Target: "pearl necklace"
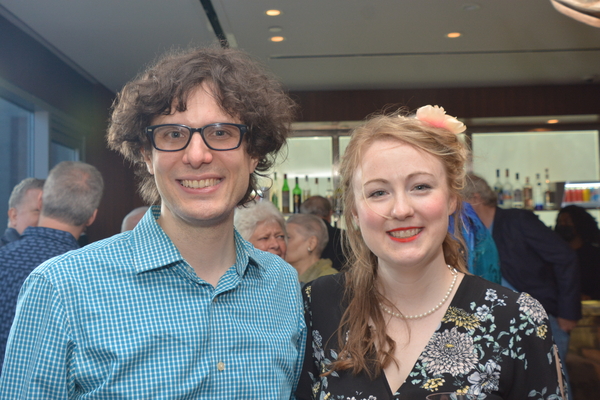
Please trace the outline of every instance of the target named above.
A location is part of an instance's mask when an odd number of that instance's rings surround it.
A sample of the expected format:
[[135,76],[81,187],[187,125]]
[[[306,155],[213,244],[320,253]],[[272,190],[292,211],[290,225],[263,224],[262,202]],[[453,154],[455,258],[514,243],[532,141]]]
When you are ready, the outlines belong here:
[[454,288],[457,280],[458,275],[458,271],[454,268],[449,265],[448,266],[453,276],[453,280],[448,290],[442,300],[434,307],[428,311],[417,315],[406,315],[399,313],[397,313],[386,307],[383,303],[379,303],[382,310],[391,316],[403,319],[419,319],[427,316],[433,313],[439,309],[448,299]]

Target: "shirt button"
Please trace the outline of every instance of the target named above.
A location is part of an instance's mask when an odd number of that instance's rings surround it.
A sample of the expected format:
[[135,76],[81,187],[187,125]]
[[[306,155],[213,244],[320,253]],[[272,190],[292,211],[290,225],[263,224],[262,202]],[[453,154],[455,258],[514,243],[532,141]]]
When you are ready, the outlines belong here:
[[218,362],[217,364],[217,368],[219,371],[223,371],[225,368],[225,364],[222,362]]

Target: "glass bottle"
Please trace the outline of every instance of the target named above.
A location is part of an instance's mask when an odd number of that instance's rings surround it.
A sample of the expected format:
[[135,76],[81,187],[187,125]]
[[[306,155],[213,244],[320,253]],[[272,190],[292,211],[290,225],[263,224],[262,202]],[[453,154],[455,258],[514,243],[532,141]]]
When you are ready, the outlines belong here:
[[293,196],[293,213],[300,213],[300,209],[302,198],[302,190],[299,185],[299,178],[295,176],[295,186],[292,192]]
[[277,172],[274,172],[274,174],[272,188],[271,202],[279,209],[279,201],[278,192],[277,194],[278,189]]
[[524,206],[523,195],[523,191],[520,182],[519,177],[519,173],[515,173],[515,183],[513,193],[513,207],[516,208],[523,208]]
[[523,198],[524,208],[529,210],[533,210],[534,209],[533,198],[533,188],[530,183],[529,177],[526,177],[525,185],[523,187]]
[[289,187],[287,179],[287,174],[284,174],[283,184],[281,193],[282,209],[282,213],[287,214],[290,212],[290,194]]
[[551,210],[555,208],[555,194],[553,190],[552,191],[551,183],[549,177],[549,170],[547,167],[545,170],[545,181],[544,204],[544,209],[549,210]]
[[503,208],[503,200],[502,191],[503,185],[500,179],[500,169],[496,169],[496,176],[497,178],[493,188],[497,196],[497,203],[498,207]]
[[302,193],[302,198],[304,201],[310,197],[311,197],[311,190],[310,183],[308,175],[305,175],[305,182],[303,186]]
[[540,178],[540,174],[538,172],[536,175],[536,180],[535,185],[533,189],[533,197],[534,209],[537,210],[543,210],[544,204],[544,197],[542,185]]
[[510,181],[509,169],[506,169],[506,179],[502,189],[503,208],[512,208],[513,206],[513,186]]
[[315,178],[314,189],[314,195],[321,195],[319,187],[319,181],[318,177]]

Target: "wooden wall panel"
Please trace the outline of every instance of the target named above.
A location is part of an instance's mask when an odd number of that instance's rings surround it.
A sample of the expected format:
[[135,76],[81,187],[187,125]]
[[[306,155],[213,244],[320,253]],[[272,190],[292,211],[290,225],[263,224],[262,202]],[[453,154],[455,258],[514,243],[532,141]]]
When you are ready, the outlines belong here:
[[299,121],[309,122],[316,121],[343,121],[358,120],[389,105],[404,106],[411,110],[427,104],[443,106],[449,114],[464,118],[524,116],[600,114],[600,84],[583,84],[581,85],[531,86],[509,87],[422,89],[339,91],[293,91],[289,93],[300,105]]

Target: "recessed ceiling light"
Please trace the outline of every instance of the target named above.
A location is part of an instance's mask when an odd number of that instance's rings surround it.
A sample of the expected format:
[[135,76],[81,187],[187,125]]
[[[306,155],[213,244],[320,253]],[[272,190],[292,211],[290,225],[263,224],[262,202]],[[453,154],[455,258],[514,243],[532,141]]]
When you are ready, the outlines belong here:
[[465,11],[473,11],[477,10],[481,8],[479,4],[471,3],[467,3],[462,6],[462,9]]
[[281,42],[285,40],[286,39],[282,36],[274,36],[269,39],[273,42]]
[[549,124],[555,124],[559,122],[559,120],[557,119],[551,119],[546,122]]
[[281,11],[279,10],[273,9],[265,11],[267,12],[265,13],[270,16],[277,16],[281,14]]
[[272,26],[268,28],[268,31],[274,33],[281,32],[282,30],[283,29],[279,26]]
[[461,33],[457,32],[452,32],[445,35],[449,38],[457,38],[461,36]]

